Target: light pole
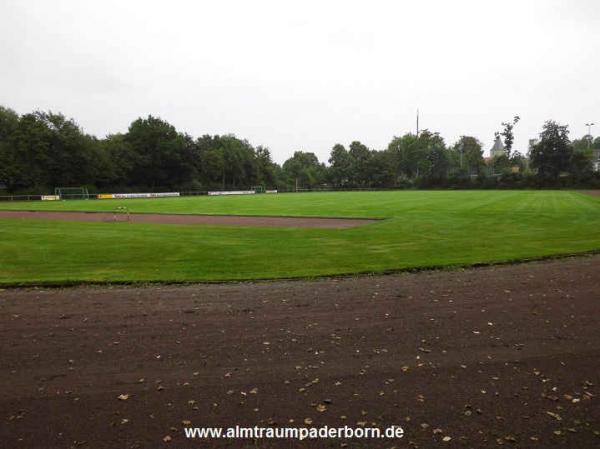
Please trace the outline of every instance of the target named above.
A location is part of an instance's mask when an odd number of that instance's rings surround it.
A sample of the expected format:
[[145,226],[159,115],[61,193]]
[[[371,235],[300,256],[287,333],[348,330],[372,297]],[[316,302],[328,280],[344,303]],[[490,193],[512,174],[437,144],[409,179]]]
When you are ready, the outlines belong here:
[[595,125],[595,123],[591,122],[585,124],[588,128],[588,137],[589,135],[588,144],[588,148],[592,147],[591,146],[592,138],[591,130],[591,127]]
[[416,120],[416,136],[418,139],[419,135],[419,109],[417,109]]

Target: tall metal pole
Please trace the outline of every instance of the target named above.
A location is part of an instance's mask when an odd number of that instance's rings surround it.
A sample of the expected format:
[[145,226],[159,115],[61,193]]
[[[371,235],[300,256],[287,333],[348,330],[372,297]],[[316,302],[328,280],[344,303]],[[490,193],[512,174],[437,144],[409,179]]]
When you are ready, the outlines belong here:
[[419,135],[419,109],[417,109],[416,122],[416,137],[420,136]]
[[592,140],[591,127],[595,125],[595,123],[592,122],[588,123],[587,123],[584,125],[588,127],[588,137],[589,135],[588,144],[588,148],[592,148],[591,147]]

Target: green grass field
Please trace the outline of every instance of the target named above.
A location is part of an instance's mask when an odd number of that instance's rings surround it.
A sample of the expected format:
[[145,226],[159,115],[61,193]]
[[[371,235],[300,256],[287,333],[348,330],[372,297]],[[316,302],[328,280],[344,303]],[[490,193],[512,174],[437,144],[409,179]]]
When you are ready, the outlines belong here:
[[0,219],[0,284],[56,284],[76,282],[183,281],[209,281],[301,277],[499,262],[600,250],[600,198],[567,191],[389,191],[286,194],[225,197],[189,197],[159,199],[8,203],[0,203],[0,209],[45,210],[110,211],[123,204],[134,212],[348,217],[378,217],[386,220],[346,230],[326,229],[264,228],[213,226],[74,222],[9,219]]

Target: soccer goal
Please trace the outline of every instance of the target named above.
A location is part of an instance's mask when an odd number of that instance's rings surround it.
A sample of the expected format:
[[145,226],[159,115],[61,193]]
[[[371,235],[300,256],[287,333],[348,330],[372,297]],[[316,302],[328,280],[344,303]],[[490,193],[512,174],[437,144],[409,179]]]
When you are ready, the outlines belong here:
[[251,189],[252,190],[256,193],[258,194],[261,193],[265,193],[265,187],[261,185],[259,186],[252,186]]
[[89,199],[89,193],[87,187],[55,187],[55,195],[59,197],[61,200],[78,199]]

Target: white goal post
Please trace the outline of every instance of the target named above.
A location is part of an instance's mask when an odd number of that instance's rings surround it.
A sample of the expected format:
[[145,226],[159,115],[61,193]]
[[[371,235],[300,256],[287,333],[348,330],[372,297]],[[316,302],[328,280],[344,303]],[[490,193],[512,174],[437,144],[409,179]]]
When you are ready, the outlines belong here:
[[87,187],[55,187],[55,194],[60,200],[79,199],[89,199],[90,196]]

